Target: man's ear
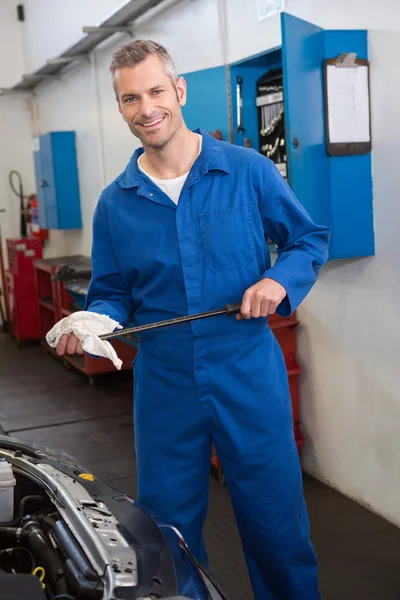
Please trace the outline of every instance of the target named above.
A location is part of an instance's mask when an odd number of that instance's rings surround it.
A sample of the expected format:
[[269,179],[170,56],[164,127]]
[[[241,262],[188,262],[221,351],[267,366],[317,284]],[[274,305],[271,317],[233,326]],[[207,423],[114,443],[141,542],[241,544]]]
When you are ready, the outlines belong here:
[[186,104],[187,96],[187,87],[186,82],[183,77],[179,77],[176,84],[176,89],[177,93],[178,101],[181,106],[183,106]]

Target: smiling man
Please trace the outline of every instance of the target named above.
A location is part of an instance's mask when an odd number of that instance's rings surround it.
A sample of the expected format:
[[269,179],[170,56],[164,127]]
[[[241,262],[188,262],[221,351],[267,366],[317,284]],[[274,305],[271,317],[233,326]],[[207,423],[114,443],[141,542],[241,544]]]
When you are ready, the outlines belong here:
[[[86,310],[108,316],[125,326],[132,318],[138,325],[208,310],[243,300],[239,320],[224,316],[149,332],[140,337],[138,357],[134,365],[134,417],[138,478],[138,503],[157,518],[174,524],[182,533],[194,555],[206,566],[207,559],[202,532],[207,513],[211,448],[214,443],[225,474],[240,533],[256,600],[319,600],[317,562],[309,537],[309,524],[303,496],[301,471],[293,431],[291,404],[284,358],[266,319],[276,311],[286,316],[293,312],[312,287],[327,256],[328,230],[313,223],[271,161],[253,151],[219,141],[201,130],[193,132],[186,127],[181,110],[186,101],[186,82],[179,76],[167,51],[154,41],[136,41],[115,52],[110,68],[119,112],[143,147],[134,153],[125,171],[103,191],[95,212],[93,229],[92,276]],[[79,341],[73,334],[60,339],[58,353],[82,351]],[[272,267],[266,239],[271,238],[278,244],[278,259]]]

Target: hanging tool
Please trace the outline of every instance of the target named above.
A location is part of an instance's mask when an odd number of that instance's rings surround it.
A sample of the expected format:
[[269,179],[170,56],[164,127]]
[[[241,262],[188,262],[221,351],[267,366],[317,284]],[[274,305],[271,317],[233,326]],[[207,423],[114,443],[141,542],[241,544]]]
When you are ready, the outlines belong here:
[[234,304],[227,304],[224,308],[185,316],[139,326],[118,330],[108,334],[99,335],[100,340],[107,340],[129,334],[133,334],[182,323],[184,323],[220,315],[224,315],[231,316],[235,314],[239,314],[241,309],[241,303]]
[[[25,201],[30,197],[24,195],[23,185],[21,176],[19,172],[15,170],[11,170],[9,174],[9,181],[12,191],[19,197],[20,203],[20,235],[22,238],[27,237],[27,227],[26,216]],[[19,189],[17,190],[12,179],[16,177],[19,185]]]
[[237,106],[237,123],[238,123],[237,127],[236,132],[243,135],[245,130],[244,129],[242,120],[243,118],[243,97],[242,90],[243,78],[240,76],[236,76],[236,84]]

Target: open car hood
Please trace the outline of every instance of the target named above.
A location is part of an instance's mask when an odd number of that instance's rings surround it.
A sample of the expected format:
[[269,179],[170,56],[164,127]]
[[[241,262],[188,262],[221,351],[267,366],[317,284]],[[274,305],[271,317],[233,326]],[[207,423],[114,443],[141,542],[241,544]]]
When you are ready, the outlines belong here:
[[[44,448],[9,437],[0,436],[0,457],[10,462],[17,482],[15,498],[16,530],[23,531],[27,526],[27,514],[18,514],[23,498],[23,490],[28,484],[38,489],[52,509],[45,515],[42,508],[32,515],[39,522],[44,519],[43,532],[55,547],[64,565],[63,574],[68,593],[77,598],[85,597],[102,600],[139,600],[183,598],[193,600],[225,600],[223,596],[204,569],[196,563],[179,531],[170,524],[157,522],[136,505],[131,497],[99,481],[72,457],[64,453]],[[46,589],[47,598],[52,598],[50,584]],[[25,539],[20,532],[19,544],[24,544]]]

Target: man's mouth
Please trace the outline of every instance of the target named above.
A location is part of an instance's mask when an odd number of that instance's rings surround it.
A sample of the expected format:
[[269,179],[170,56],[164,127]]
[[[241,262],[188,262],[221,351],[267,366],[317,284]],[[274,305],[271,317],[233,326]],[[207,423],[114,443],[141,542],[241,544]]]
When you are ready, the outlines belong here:
[[164,120],[165,116],[161,116],[154,119],[141,124],[144,127],[148,129],[155,128]]

